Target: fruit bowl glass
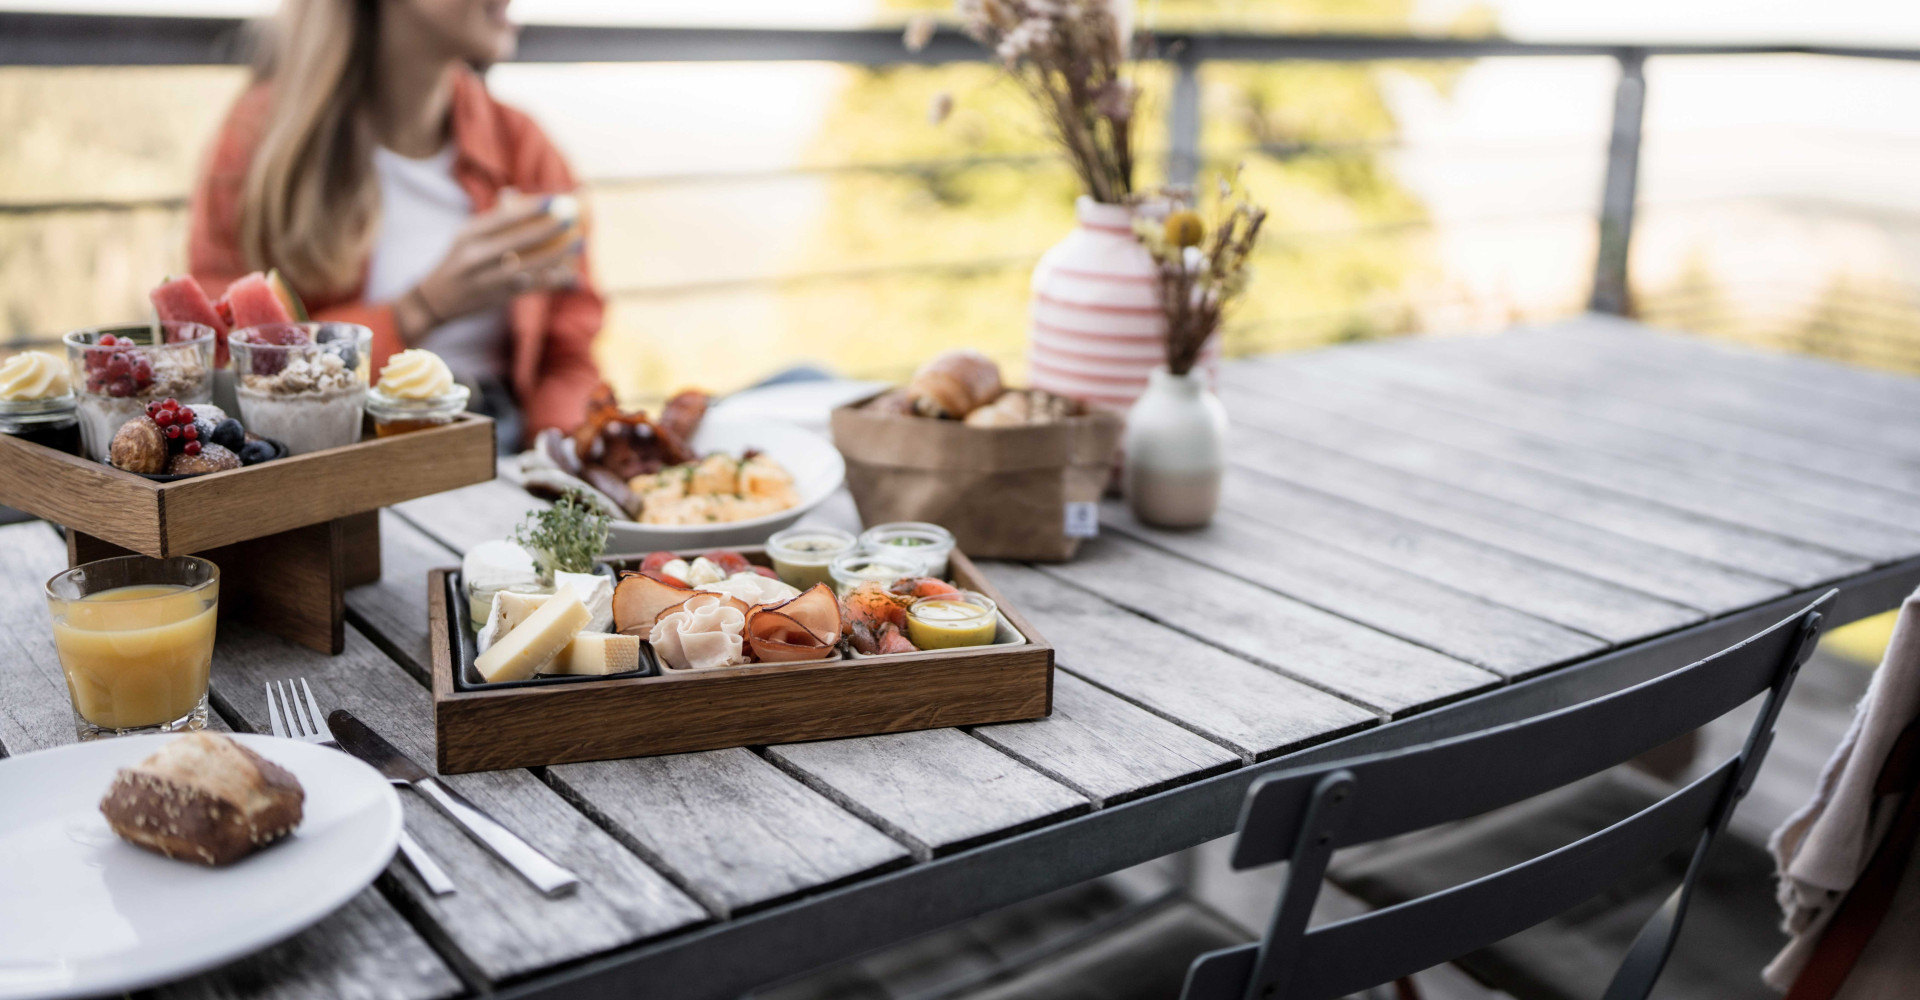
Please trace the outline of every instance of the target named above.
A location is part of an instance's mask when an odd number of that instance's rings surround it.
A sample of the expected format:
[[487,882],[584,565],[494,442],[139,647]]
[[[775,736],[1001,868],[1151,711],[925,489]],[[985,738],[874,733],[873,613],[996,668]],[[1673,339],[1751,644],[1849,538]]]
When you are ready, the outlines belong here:
[[76,394],[85,451],[95,460],[104,461],[113,436],[124,422],[144,413],[148,401],[172,397],[185,404],[208,403],[211,397],[216,331],[200,323],[168,322],[75,330],[64,335],[72,385]]

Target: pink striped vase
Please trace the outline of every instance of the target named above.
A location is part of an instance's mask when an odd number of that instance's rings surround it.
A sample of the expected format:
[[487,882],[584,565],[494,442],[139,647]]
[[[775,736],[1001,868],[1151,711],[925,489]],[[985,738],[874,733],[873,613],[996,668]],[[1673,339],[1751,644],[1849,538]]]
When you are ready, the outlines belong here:
[[[1154,262],[1132,233],[1133,208],[1104,204],[1082,195],[1076,202],[1077,227],[1041,257],[1032,278],[1028,356],[1031,386],[1125,412],[1145,390],[1152,370],[1165,364],[1165,319],[1158,302]],[[1202,355],[1201,370],[1211,378],[1219,347],[1217,338]]]

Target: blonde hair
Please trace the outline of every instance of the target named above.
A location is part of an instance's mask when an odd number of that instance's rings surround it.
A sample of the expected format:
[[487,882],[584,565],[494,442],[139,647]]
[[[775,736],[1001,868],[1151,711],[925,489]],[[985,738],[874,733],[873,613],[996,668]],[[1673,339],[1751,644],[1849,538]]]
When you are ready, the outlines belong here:
[[255,74],[273,81],[272,106],[267,129],[253,156],[243,189],[240,216],[240,244],[251,268],[276,267],[304,295],[345,292],[358,284],[380,213],[379,191],[372,165],[373,138],[367,115],[377,43],[379,0],[284,0],[263,42]]

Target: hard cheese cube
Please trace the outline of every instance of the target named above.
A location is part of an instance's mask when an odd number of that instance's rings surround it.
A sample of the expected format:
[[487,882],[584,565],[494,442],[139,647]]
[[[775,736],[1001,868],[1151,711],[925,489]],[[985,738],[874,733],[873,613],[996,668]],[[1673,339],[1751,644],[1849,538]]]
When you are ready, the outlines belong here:
[[497,641],[476,659],[475,666],[489,683],[527,679],[558,655],[591,619],[590,613],[571,588],[563,588],[530,614],[524,621]]
[[640,667],[640,640],[639,636],[584,631],[577,634],[565,650],[542,672],[560,674],[605,675],[635,670]]

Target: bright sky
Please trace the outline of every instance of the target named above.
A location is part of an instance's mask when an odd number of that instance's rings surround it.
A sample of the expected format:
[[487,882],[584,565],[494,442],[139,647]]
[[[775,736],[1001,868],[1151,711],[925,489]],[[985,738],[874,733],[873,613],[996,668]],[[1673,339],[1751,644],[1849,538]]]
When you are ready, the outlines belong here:
[[[1522,40],[1697,41],[1920,45],[1920,4],[1909,0],[1421,0],[1422,20],[1444,22],[1451,12],[1472,2],[1486,2],[1506,35]],[[869,0],[515,0],[514,15],[525,22],[817,26],[849,26],[869,23],[877,5]],[[0,0],[0,9],[250,16],[272,9],[275,0]],[[1224,11],[1241,5],[1225,0]]]

